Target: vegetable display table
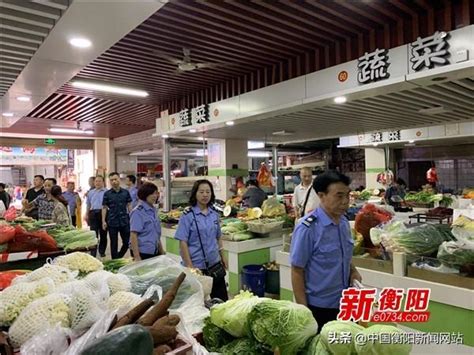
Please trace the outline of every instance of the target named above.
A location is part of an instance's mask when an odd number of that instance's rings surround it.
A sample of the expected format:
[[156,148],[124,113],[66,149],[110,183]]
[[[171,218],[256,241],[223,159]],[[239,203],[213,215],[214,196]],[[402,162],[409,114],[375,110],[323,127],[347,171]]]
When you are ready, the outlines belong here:
[[[275,233],[271,233],[267,238],[256,238],[244,241],[231,241],[223,240],[224,253],[228,266],[228,271],[227,275],[230,294],[238,294],[241,289],[241,281],[242,267],[251,264],[263,264],[275,260],[277,251],[281,250],[283,243],[283,236],[284,230]],[[162,244],[169,257],[181,261],[179,246],[179,241],[174,238],[175,229],[166,228],[162,228]]]
[[432,221],[438,221],[442,225],[445,220],[447,225],[452,223],[452,216],[450,215],[437,216],[433,215],[429,215],[425,213],[416,213],[418,214],[411,215],[409,216],[410,224],[412,223],[412,219],[416,220],[417,223]]
[[[472,301],[474,297],[474,290],[463,287],[457,287],[436,282],[404,276],[404,271],[400,275],[400,270],[406,270],[405,264],[399,265],[401,258],[394,258],[393,274],[358,267],[364,285],[370,287],[381,289],[385,287],[395,287],[404,289],[413,288],[427,288],[431,290],[429,307],[430,317],[428,322],[422,323],[398,323],[404,330],[410,332],[428,332],[449,334],[458,332],[463,335],[464,345],[437,345],[436,353],[453,354],[462,352],[467,353],[474,351],[474,329],[472,322],[474,315],[472,308]],[[291,267],[289,261],[289,253],[278,251],[276,260],[280,267],[280,299],[294,300],[294,296],[291,281]],[[425,354],[429,352],[422,344],[413,348],[412,354]]]

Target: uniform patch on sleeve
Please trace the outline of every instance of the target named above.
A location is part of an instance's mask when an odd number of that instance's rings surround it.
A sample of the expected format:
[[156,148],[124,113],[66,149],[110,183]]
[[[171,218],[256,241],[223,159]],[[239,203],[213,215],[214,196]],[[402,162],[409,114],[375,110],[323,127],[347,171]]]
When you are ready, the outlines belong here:
[[193,207],[186,207],[183,212],[183,215],[186,215],[191,212],[192,208]]
[[308,229],[315,221],[316,223],[317,217],[312,215],[308,217],[302,222],[303,226],[304,224]]

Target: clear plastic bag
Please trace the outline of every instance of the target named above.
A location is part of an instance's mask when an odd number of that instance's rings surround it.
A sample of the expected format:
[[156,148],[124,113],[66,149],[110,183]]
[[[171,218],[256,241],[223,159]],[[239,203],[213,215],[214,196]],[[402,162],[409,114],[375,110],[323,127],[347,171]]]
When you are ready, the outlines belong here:
[[275,217],[282,216],[286,214],[286,210],[284,204],[280,203],[276,198],[273,197],[268,199],[263,202],[262,207],[263,216],[266,217]]
[[161,287],[164,293],[170,288],[178,276],[184,271],[187,275],[183,283],[179,289],[175,299],[170,308],[181,313],[187,325],[197,331],[201,331],[203,326],[204,319],[209,313],[204,307],[204,294],[202,286],[194,274],[166,255],[162,255],[125,266],[119,270],[119,274],[124,274],[130,278],[132,285],[132,292],[143,295],[151,286],[156,285]]
[[66,355],[76,355],[82,353],[80,352],[97,339],[107,333],[114,318],[117,314],[116,311],[105,311],[102,315],[91,327],[88,331],[81,336],[73,340],[67,351],[62,354]]
[[70,329],[59,326],[47,329],[31,338],[21,346],[20,351],[21,355],[42,355],[46,354],[51,355],[63,355],[69,346],[69,339],[71,335]]
[[176,312],[176,311],[172,314],[177,314],[181,319],[176,328],[178,332],[178,334],[190,344],[192,344],[192,355],[209,355],[210,353],[194,338],[192,334],[196,334],[189,327],[181,312]]

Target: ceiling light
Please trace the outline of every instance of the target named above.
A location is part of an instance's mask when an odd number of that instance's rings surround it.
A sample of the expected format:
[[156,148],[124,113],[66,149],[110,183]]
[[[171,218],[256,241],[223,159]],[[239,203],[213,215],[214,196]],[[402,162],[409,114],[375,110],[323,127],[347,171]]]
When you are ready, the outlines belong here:
[[248,157],[255,158],[261,158],[270,157],[273,155],[269,152],[263,151],[249,151],[247,155]]
[[198,137],[198,140],[203,141],[206,139],[203,137]]
[[90,130],[84,130],[73,128],[49,128],[49,132],[60,133],[81,134],[87,134],[89,135],[94,133],[94,131],[89,129]]
[[191,133],[195,133],[198,131],[195,129],[190,129],[189,132]]
[[416,142],[413,140],[409,140],[408,143],[412,144],[412,143]]
[[161,137],[165,139],[169,138],[169,135],[165,134],[164,133]]
[[5,117],[13,117],[14,115],[14,114],[10,112],[6,112],[1,114]]
[[232,126],[236,123],[233,121],[227,121],[226,124],[228,126]]
[[378,143],[373,143],[373,146],[376,147],[378,146]]
[[195,156],[199,157],[203,157],[208,155],[208,150],[206,149],[207,150],[198,149],[200,150],[196,150],[195,155]]
[[30,97],[26,96],[20,96],[16,98],[19,101],[25,102],[29,102],[30,101]]
[[121,94],[130,96],[145,97],[150,96],[146,91],[121,87],[112,85],[95,83],[82,81],[74,81],[71,85],[77,88],[96,91],[101,91],[110,93]]
[[277,131],[272,133],[272,135],[279,136],[290,136],[294,134],[294,132],[290,131],[283,130],[281,131]]
[[347,100],[348,99],[344,96],[338,96],[340,97],[336,97],[335,96],[334,101],[336,104],[341,104],[346,102]]
[[260,149],[265,147],[265,143],[264,142],[256,141],[248,141],[248,149]]
[[73,46],[79,48],[87,48],[91,46],[92,44],[93,43],[89,40],[85,38],[73,38],[69,40],[69,43]]

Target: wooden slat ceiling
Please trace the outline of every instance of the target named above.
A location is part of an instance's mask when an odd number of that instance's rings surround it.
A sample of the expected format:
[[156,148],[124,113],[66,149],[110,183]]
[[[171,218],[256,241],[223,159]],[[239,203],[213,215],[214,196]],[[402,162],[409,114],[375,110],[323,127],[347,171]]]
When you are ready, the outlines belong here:
[[5,94],[34,54],[55,24],[60,18],[62,14],[68,7],[69,0],[38,0],[34,1],[14,0],[0,0],[0,98]]
[[[348,61],[378,47],[391,48],[413,41],[418,36],[427,36],[438,30],[448,31],[472,24],[473,6],[469,0],[434,1],[418,0],[382,0],[360,1],[337,0],[305,1],[282,0],[226,1],[204,1],[172,0],[156,13],[82,70],[75,78],[97,82],[106,82],[149,91],[148,98],[132,98],[76,89],[67,84],[30,113],[29,117],[122,125],[153,127],[157,112],[167,109],[172,113],[184,108],[224,99]],[[156,54],[155,50],[173,58],[183,58],[182,47],[190,48],[192,61],[220,63],[218,68],[203,68],[180,74],[176,74],[176,65]]]

